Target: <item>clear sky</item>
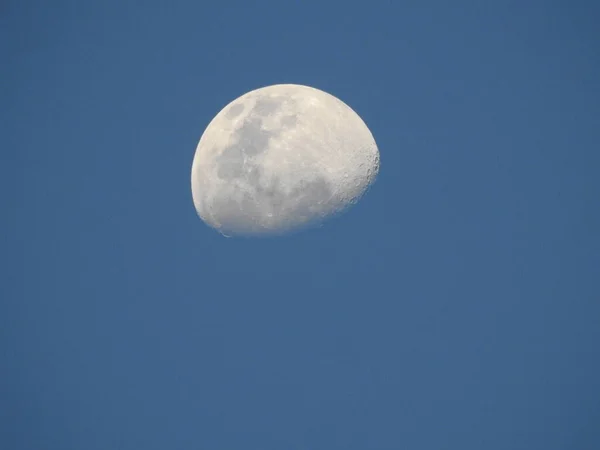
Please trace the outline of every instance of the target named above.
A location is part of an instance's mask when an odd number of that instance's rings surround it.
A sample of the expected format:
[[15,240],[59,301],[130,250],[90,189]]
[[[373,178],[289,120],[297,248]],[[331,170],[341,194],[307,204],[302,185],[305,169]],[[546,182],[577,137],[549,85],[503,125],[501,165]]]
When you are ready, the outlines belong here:
[[[0,173],[2,210],[0,308],[0,448],[14,450],[199,450],[600,449],[600,151],[600,9],[594,1],[181,1],[7,1],[0,6]],[[381,151],[381,172],[375,185],[354,209],[319,229],[277,239],[227,239],[203,224],[194,211],[190,187],[191,164],[197,142],[212,117],[230,101],[249,90],[275,83],[303,83],[332,93],[356,110],[371,129]]]

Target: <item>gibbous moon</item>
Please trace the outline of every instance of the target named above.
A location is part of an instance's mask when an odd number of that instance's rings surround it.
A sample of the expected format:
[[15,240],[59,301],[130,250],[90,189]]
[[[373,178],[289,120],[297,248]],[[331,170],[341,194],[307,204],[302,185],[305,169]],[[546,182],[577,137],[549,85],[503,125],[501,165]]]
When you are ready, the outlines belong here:
[[289,84],[282,84],[261,88],[247,93],[228,104],[210,123],[201,137],[193,159],[191,179],[193,201],[198,214],[205,223],[227,236],[238,235],[265,235],[282,234],[320,223],[345,210],[359,199],[375,180],[379,170],[379,152],[373,136],[361,118],[347,105],[332,95],[311,87]]

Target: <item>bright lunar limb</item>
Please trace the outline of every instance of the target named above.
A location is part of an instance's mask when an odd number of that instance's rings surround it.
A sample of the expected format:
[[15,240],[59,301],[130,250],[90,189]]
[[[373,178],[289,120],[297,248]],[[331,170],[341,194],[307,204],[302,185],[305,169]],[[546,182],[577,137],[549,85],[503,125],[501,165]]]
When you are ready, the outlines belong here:
[[335,97],[318,89],[300,85],[283,84],[265,87],[249,92],[230,103],[212,120],[201,137],[193,160],[191,179],[193,201],[199,215],[205,223],[226,235],[260,235],[281,234],[319,223],[326,219],[343,211],[358,200],[375,180],[379,170],[379,152],[373,136],[361,118],[347,105]]

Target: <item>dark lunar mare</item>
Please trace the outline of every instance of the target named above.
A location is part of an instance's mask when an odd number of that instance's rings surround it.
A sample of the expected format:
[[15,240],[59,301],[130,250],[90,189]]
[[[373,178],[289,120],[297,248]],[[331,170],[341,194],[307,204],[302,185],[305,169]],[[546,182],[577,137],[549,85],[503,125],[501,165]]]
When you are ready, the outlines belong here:
[[[263,118],[277,112],[286,100],[282,97],[261,97],[256,102],[255,106],[242,125],[235,133],[235,142],[221,152],[216,161],[218,166],[217,175],[225,181],[233,183],[237,180],[244,181],[254,189],[254,195],[245,192],[238,201],[234,198],[217,195],[213,200],[212,211],[221,225],[221,232],[252,234],[269,231],[265,226],[268,219],[276,222],[278,228],[283,232],[290,228],[296,228],[299,224],[307,223],[316,216],[318,222],[319,213],[332,195],[332,188],[325,178],[321,176],[309,181],[303,180],[288,193],[282,189],[280,180],[276,176],[266,185],[260,165],[255,163],[254,157],[266,151],[269,147],[269,140],[282,131],[269,132],[262,128]],[[242,113],[245,105],[238,103],[230,107],[226,114],[226,118],[233,118]],[[294,127],[297,123],[297,115],[287,115],[280,120],[284,128]],[[273,213],[272,219],[265,216],[267,209]]]

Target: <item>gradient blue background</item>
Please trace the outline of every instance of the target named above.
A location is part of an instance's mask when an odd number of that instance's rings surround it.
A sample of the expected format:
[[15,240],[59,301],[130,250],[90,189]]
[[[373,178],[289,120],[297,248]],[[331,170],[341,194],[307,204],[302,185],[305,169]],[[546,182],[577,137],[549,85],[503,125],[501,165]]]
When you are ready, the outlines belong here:
[[[1,96],[2,270],[0,313],[0,447],[9,450],[295,449],[600,449],[600,181],[600,110],[599,7],[592,1],[467,2],[239,1],[10,1],[0,5]],[[196,215],[190,193],[190,168],[196,144],[209,121],[229,101],[254,88],[281,82],[311,85],[336,95],[362,115],[380,146],[382,166],[376,185],[353,210],[320,229],[278,239],[227,239],[205,226]]]

